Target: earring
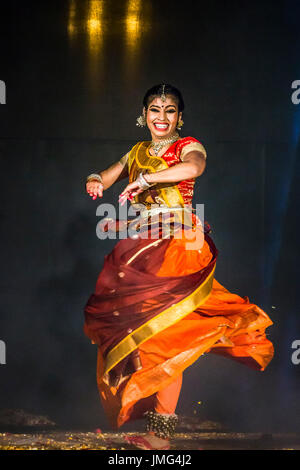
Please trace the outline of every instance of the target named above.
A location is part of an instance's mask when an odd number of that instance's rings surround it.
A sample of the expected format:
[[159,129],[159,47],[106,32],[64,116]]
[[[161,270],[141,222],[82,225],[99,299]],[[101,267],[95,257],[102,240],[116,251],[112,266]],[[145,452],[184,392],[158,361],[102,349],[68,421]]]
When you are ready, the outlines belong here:
[[184,123],[181,119],[179,119],[177,125],[177,129],[180,130],[181,130],[182,127]]
[[139,116],[136,121],[137,121],[136,124],[139,127],[145,127],[146,125],[146,120],[144,115],[143,114]]

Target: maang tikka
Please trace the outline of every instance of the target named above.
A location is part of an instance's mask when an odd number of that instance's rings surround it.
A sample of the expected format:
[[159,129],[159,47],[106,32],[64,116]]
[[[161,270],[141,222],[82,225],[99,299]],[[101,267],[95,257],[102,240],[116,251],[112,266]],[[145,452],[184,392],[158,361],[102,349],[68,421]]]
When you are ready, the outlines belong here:
[[166,100],[166,96],[164,91],[165,89],[165,83],[163,86],[161,97],[160,97],[163,102],[167,101]]

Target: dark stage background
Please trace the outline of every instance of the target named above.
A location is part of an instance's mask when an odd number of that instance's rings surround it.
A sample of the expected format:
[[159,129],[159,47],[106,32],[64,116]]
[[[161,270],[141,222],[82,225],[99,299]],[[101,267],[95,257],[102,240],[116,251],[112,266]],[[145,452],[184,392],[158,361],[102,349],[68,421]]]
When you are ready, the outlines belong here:
[[14,2],[9,6],[1,3],[1,46],[0,79],[6,83],[6,104],[0,105],[1,205],[1,322],[0,339],[6,343],[6,364],[0,365],[1,391],[1,408],[21,408],[32,413],[47,415],[61,426],[109,428],[99,400],[96,384],[96,349],[83,334],[83,308],[93,289],[105,255],[114,247],[116,240],[101,241],[96,236],[96,209],[100,202],[113,202],[117,208],[118,196],[127,181],[120,182],[105,192],[102,200],[94,201],[83,191],[86,175],[105,168],[125,154],[136,141],[149,139],[148,133],[135,125],[145,91],[155,83],[166,82],[181,88],[186,104],[182,136],[195,136],[205,145],[208,155],[206,171],[197,181],[193,203],[205,203],[205,218],[213,228],[212,236],[219,250],[216,278],[230,290],[260,305],[275,322],[267,331],[275,347],[275,356],[265,372],[257,372],[227,359],[207,354],[186,370],[177,412],[220,422],[232,430],[300,431],[299,365],[292,363],[292,342],[300,338],[299,306],[298,203],[300,105],[292,103],[292,82],[300,78],[300,1],[237,1],[111,0],[87,1],[71,0],[42,2]]

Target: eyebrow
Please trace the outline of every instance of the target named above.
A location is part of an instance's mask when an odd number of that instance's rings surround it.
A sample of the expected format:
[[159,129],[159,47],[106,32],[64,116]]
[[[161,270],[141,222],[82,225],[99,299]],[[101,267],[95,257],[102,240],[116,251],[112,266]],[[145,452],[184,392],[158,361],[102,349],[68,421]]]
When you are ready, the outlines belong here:
[[[155,105],[153,104],[149,106],[151,107],[149,108],[154,107],[160,108],[160,106],[159,105]],[[172,104],[166,106],[166,108],[167,108],[171,106],[175,108],[176,110],[176,106],[174,105],[170,105]]]

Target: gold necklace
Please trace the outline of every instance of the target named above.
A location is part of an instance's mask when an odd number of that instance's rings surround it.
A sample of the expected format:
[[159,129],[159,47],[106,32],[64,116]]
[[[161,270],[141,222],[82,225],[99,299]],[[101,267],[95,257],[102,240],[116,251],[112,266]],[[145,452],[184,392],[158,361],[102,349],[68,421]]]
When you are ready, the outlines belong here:
[[164,146],[171,144],[178,140],[180,136],[178,135],[180,134],[176,133],[172,136],[166,139],[161,140],[157,142],[156,142],[152,140],[150,147],[152,148],[156,156]]

